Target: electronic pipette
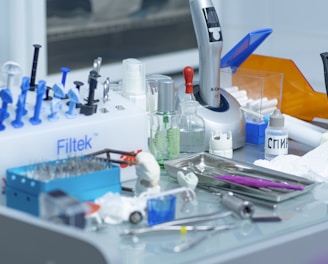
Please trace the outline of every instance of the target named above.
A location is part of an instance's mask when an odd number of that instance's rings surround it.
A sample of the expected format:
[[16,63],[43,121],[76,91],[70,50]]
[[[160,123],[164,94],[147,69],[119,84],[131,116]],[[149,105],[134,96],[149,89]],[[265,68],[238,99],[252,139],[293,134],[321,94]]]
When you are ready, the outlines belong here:
[[[233,140],[233,149],[242,147],[245,142],[245,122],[243,114],[240,110],[240,105],[236,99],[227,92],[220,88],[220,66],[221,54],[223,43],[220,22],[214,6],[211,0],[190,0],[190,6],[193,23],[199,51],[199,86],[195,81],[194,90],[195,98],[201,105],[197,113],[204,118],[205,124],[205,132],[206,136],[205,143],[205,149],[208,150],[209,146],[209,141],[212,131],[219,131],[226,132],[231,131]],[[183,86],[179,91],[179,99],[182,98],[185,91]]]

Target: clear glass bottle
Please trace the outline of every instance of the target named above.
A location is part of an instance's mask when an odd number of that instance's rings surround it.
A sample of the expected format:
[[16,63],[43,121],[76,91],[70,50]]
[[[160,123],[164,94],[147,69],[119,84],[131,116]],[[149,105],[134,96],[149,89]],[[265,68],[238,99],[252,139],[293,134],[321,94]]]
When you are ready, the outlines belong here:
[[157,110],[151,114],[150,127],[151,125],[150,134],[150,148],[151,152],[154,156],[161,166],[163,166],[164,161],[173,159],[179,157],[180,153],[180,139],[179,116],[175,111],[174,106],[174,84],[173,80],[160,80],[158,88],[158,103]]
[[196,153],[205,151],[205,123],[203,118],[197,114],[197,111],[199,104],[197,101],[189,100],[190,101],[185,101],[181,103],[181,110],[182,112],[180,120],[180,152],[192,153]]
[[265,131],[265,144],[264,149],[265,155],[265,159],[270,160],[278,156],[288,154],[288,131],[284,126],[284,117],[281,113],[279,109],[276,109],[270,117],[268,126]]

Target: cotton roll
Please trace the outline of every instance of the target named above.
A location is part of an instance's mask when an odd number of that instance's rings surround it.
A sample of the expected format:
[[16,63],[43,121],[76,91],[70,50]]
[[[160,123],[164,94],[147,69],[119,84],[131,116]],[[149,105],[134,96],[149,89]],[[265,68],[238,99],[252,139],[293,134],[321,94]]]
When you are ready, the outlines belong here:
[[287,129],[289,138],[293,139],[294,140],[311,146],[316,147],[320,145],[322,136],[327,132],[327,130],[318,126],[312,124],[291,116],[286,114],[283,114],[285,118],[285,126]]

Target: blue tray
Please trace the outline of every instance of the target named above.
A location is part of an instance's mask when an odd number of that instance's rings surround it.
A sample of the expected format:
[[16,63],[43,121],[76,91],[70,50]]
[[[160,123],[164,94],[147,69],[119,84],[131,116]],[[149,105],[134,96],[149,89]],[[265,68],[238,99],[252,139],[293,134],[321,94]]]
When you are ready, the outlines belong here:
[[109,164],[110,166],[105,169],[78,175],[73,175],[63,178],[58,178],[46,181],[29,178],[26,174],[27,171],[32,171],[38,166],[48,164],[46,165],[54,166],[60,162],[64,162],[65,160],[58,160],[45,163],[41,163],[7,169],[6,178],[6,202],[7,206],[13,208],[36,215],[39,215],[39,194],[58,189],[63,191],[72,196],[82,201],[91,201],[103,195],[108,192],[112,192],[117,193],[121,192],[120,174],[120,170],[119,166]]

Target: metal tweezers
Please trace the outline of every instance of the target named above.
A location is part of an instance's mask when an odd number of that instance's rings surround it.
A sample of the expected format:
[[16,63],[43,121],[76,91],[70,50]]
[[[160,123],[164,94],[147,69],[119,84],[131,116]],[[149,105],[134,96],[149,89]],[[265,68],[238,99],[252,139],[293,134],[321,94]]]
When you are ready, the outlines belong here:
[[122,164],[133,165],[137,165],[137,162],[135,161],[128,161],[111,159],[110,154],[111,153],[120,154],[133,157],[136,157],[137,153],[124,151],[112,149],[106,148],[105,149],[88,154],[85,156],[91,157],[95,157],[99,155],[106,154],[106,158],[100,157],[96,157],[99,159],[101,159],[110,162]]

